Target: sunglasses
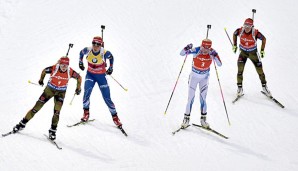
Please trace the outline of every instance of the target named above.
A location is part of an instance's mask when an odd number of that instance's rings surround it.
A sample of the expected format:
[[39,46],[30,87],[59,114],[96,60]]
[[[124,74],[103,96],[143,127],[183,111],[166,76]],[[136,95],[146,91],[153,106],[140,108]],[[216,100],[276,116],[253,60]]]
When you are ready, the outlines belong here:
[[246,28],[252,28],[252,25],[244,24],[243,27]]
[[202,50],[209,50],[211,49],[205,46],[202,46]]
[[65,68],[69,67],[68,66],[67,64],[60,64],[60,67]]
[[92,42],[92,45],[99,46],[103,45],[101,44],[103,43]]

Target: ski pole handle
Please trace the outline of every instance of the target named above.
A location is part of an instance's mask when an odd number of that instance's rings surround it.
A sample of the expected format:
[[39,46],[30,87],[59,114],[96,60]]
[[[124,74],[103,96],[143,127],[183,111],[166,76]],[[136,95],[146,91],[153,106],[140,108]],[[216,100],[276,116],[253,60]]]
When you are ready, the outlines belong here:
[[66,54],[66,58],[67,57],[70,50],[70,48],[74,47],[72,46],[74,45],[70,43],[69,46],[68,50]]
[[[103,32],[105,28],[105,25],[101,25],[101,34],[102,40],[104,40],[103,37]],[[102,46],[104,47],[104,42]]]
[[207,25],[207,32],[206,39],[208,38],[208,34],[210,28],[211,30],[211,25]]
[[31,84],[42,87],[43,86],[36,83],[32,82],[29,80],[28,79],[28,83]]
[[252,20],[254,20],[254,14],[256,13],[256,9],[252,9]]

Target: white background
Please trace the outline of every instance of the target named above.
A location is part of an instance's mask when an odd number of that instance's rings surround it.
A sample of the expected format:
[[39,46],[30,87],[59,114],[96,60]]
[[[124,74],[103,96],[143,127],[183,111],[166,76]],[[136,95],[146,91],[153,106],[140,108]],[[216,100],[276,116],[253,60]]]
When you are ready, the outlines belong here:
[[[42,69],[54,64],[61,56],[66,54],[69,42],[75,44],[69,54],[71,67],[80,73],[84,79],[86,71],[80,71],[78,65],[79,51],[85,47],[90,45],[93,37],[101,34],[100,25],[106,25],[104,33],[105,48],[113,53],[115,59],[113,76],[124,86],[128,88],[127,93],[113,80],[108,77],[112,97],[123,125],[129,136],[125,137],[114,125],[109,112],[102,99],[99,89],[95,86],[91,98],[90,114],[95,121],[89,124],[67,129],[66,125],[76,123],[82,116],[82,94],[74,98],[73,104],[69,105],[75,89],[76,81],[70,80],[64,105],[62,109],[57,134],[57,142],[63,149],[59,150],[47,141],[43,134],[48,134],[53,113],[53,100],[49,101],[26,126],[24,130],[18,134],[11,135],[0,140],[0,170],[168,170],[246,170],[287,171],[298,170],[298,141],[297,134],[298,126],[297,55],[297,2],[289,0],[279,1],[242,1],[234,0],[226,1],[204,0],[199,1],[183,0],[146,0],[142,1],[122,0],[81,1],[53,0],[26,1],[16,0],[0,0],[0,62],[1,80],[0,89],[1,119],[0,130],[2,134],[10,131],[34,105],[44,88],[28,84],[28,80],[38,82]],[[178,128],[182,122],[187,99],[187,82],[191,67],[192,58],[188,57],[166,115],[164,112],[184,59],[178,54],[182,48],[189,43],[199,46],[206,33],[206,24],[213,25],[208,36],[213,42],[213,48],[217,50],[224,65],[218,68],[219,76],[231,124],[229,127],[215,71],[212,65],[207,101],[208,107],[208,121],[212,127],[231,138],[227,140],[194,127],[190,127],[173,136],[171,132]],[[253,7],[257,10],[255,17],[255,27],[267,37],[266,56],[262,60],[269,88],[275,98],[285,105],[284,110],[260,93],[261,85],[257,74],[251,62],[247,62],[244,74],[244,97],[235,104],[231,103],[236,94],[237,55],[233,54],[231,46],[224,30],[225,26],[231,37],[234,30],[242,25],[245,19],[252,16]],[[198,96],[193,106],[190,123],[199,123],[200,113]],[[45,83],[49,78],[47,74]]]

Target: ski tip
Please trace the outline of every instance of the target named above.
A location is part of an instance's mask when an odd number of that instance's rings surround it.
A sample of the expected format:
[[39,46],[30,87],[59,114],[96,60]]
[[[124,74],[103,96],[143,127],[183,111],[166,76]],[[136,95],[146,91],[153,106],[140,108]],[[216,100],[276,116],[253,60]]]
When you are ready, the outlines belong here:
[[128,91],[128,89],[125,89],[123,90]]
[[226,30],[226,27],[223,29]]
[[28,83],[31,83],[30,79],[29,81],[28,79]]

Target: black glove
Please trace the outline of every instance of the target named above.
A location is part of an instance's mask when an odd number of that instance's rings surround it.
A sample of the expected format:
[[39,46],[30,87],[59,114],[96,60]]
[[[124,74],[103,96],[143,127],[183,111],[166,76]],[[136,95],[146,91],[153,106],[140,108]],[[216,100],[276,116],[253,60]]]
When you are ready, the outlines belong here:
[[111,75],[113,71],[113,67],[110,66],[106,72],[107,75]]
[[81,60],[79,63],[79,67],[83,72],[85,68],[83,62]]
[[265,54],[264,50],[262,50],[260,51],[261,57],[262,58],[264,58]]
[[80,88],[76,88],[76,89],[75,91],[76,95],[80,95],[81,91],[81,89]]
[[43,86],[44,84],[43,80],[40,80],[38,81],[39,85]]
[[189,44],[185,47],[184,48],[185,51],[188,51],[186,50],[192,49],[193,45],[191,42],[190,44]]

